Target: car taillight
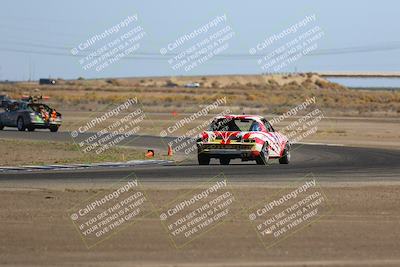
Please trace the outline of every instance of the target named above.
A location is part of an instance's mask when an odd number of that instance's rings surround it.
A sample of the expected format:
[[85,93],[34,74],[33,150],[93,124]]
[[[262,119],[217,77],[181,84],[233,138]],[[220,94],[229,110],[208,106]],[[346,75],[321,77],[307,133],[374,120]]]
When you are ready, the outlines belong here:
[[207,133],[203,133],[199,135],[197,139],[197,142],[200,142],[204,140],[208,140],[208,134]]

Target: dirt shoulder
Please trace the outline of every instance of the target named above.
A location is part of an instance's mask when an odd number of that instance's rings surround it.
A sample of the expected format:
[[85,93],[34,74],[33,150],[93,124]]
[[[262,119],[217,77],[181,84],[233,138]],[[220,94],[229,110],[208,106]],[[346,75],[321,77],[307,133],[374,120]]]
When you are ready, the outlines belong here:
[[43,141],[15,139],[0,139],[0,145],[1,149],[0,158],[1,166],[41,165],[52,164],[84,163],[109,162],[137,160],[145,160],[145,151],[132,148],[113,147],[98,155],[94,153],[83,153],[76,144],[69,142]]
[[[25,265],[30,266],[43,265],[52,266],[56,265],[73,266],[89,265],[96,266],[398,266],[400,262],[398,251],[400,231],[400,213],[398,207],[400,185],[376,185],[365,183],[363,186],[349,185],[342,187],[323,185],[322,188],[328,200],[332,210],[318,221],[300,230],[281,242],[267,249],[263,246],[254,229],[249,222],[247,214],[234,207],[235,216],[180,249],[175,248],[156,214],[151,214],[122,230],[110,238],[90,249],[84,245],[67,212],[71,207],[102,191],[88,188],[59,190],[43,189],[33,190],[7,189],[3,188],[0,197],[0,218],[2,225],[0,232],[1,248],[0,263],[6,265]],[[250,186],[235,188],[235,194],[240,200],[242,206],[248,207],[268,195],[274,195],[283,188],[278,187],[260,186],[254,187]],[[156,207],[188,192],[182,189],[174,190],[169,187],[153,186],[146,189],[148,197]]]

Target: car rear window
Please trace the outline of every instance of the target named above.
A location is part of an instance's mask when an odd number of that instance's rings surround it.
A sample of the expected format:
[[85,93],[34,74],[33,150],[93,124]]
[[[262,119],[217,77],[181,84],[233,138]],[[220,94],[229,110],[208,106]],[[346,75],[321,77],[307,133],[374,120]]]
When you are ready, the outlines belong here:
[[258,122],[254,120],[248,119],[244,120],[236,119],[230,119],[224,118],[226,119],[220,119],[216,121],[213,121],[210,126],[210,131],[258,131],[260,130]]

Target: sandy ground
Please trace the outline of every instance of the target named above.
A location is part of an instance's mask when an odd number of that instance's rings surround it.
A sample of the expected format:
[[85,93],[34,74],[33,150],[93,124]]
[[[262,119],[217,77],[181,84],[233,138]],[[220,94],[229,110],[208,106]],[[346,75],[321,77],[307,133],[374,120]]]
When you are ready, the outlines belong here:
[[319,220],[301,229],[279,243],[267,248],[270,242],[263,243],[248,219],[248,213],[242,211],[269,196],[274,195],[287,185],[283,184],[233,187],[232,191],[237,201],[231,209],[231,216],[222,223],[177,250],[164,228],[154,210],[159,210],[166,203],[189,192],[189,189],[174,189],[175,185],[144,185],[147,196],[154,206],[145,216],[90,249],[86,247],[72,221],[69,217],[71,207],[88,203],[87,198],[107,192],[87,186],[87,190],[70,188],[58,189],[54,188],[40,189],[2,188],[0,196],[0,219],[1,223],[0,238],[0,264],[6,265],[51,266],[59,265],[78,266],[400,266],[399,248],[400,244],[400,211],[398,207],[400,183],[380,184],[366,182],[354,184],[323,183],[321,186],[330,207],[330,212],[323,213]]
[[77,163],[112,162],[135,160],[141,160],[145,159],[145,150],[137,150],[131,147],[114,147],[99,155],[92,153],[85,153],[81,151],[77,145],[71,142],[57,142],[49,140],[48,141],[5,139],[0,138],[0,145],[2,152],[0,155],[0,166],[11,166],[34,165],[62,164]]

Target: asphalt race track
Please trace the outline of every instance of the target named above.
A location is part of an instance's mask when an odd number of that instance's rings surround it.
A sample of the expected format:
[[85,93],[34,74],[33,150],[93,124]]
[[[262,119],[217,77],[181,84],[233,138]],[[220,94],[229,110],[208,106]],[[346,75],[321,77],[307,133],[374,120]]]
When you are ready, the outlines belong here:
[[[196,182],[208,179],[222,172],[231,182],[258,182],[289,181],[302,178],[306,175],[312,173],[321,181],[343,182],[370,181],[400,181],[400,151],[374,148],[363,148],[339,146],[297,144],[292,147],[292,162],[288,165],[281,165],[274,161],[267,166],[257,166],[253,161],[243,163],[239,160],[233,160],[229,166],[222,166],[216,161],[211,160],[211,166],[198,166],[196,161],[192,159],[185,161],[180,164],[158,165],[151,165],[126,168],[83,169],[60,171],[8,172],[0,173],[0,182],[15,181],[58,181],[63,182],[84,181],[88,180],[93,181],[112,182],[134,172],[141,181],[150,182]],[[63,132],[55,134],[48,132],[36,132],[32,133],[12,131],[0,131],[0,137],[5,138],[9,137],[27,139],[65,141],[71,138],[67,132]],[[129,145],[137,145],[151,147],[163,146],[160,137],[148,136],[135,136]]]

